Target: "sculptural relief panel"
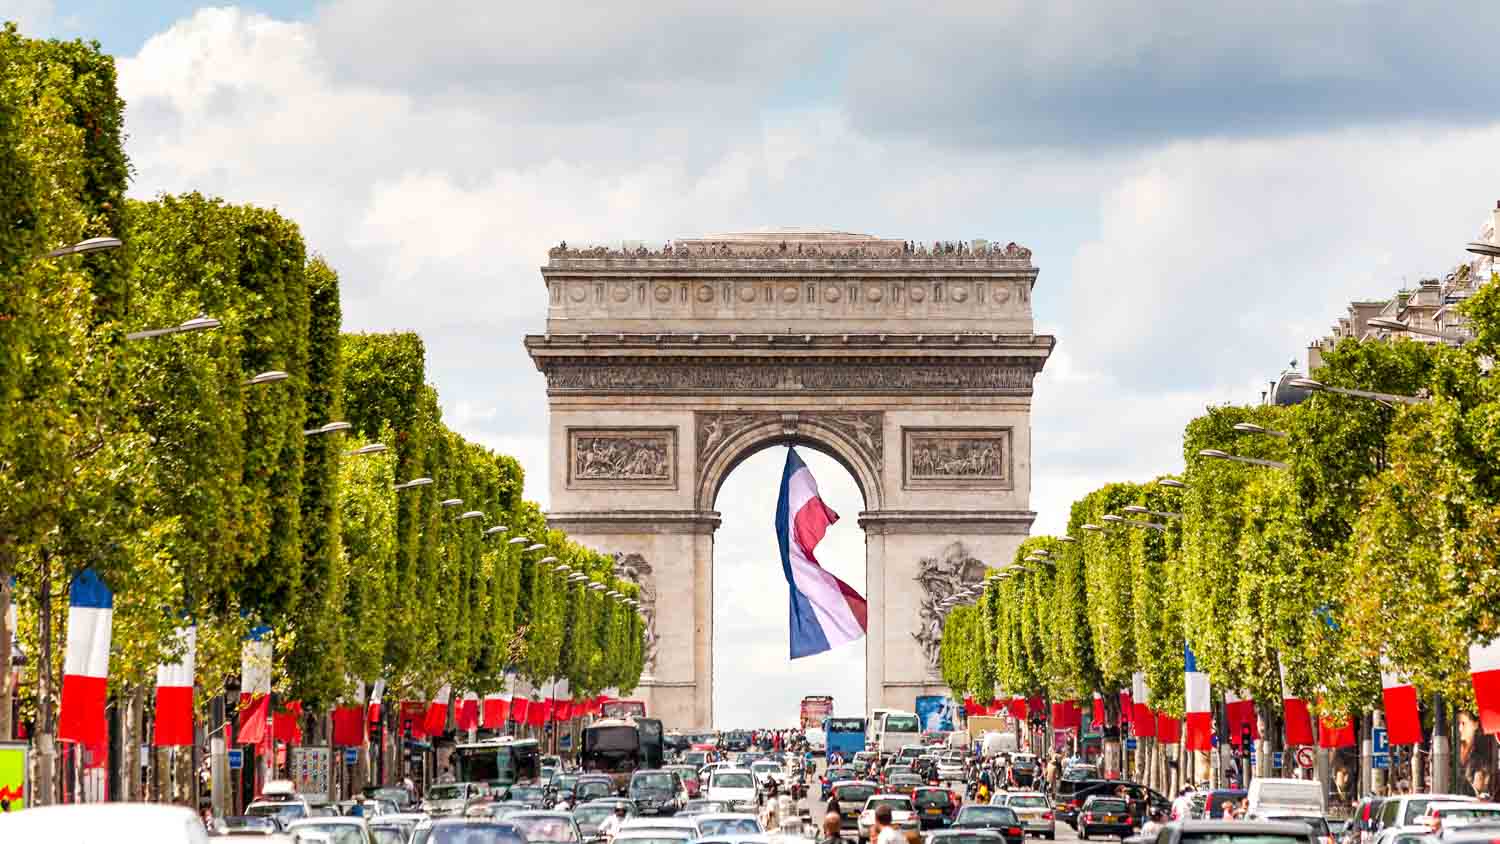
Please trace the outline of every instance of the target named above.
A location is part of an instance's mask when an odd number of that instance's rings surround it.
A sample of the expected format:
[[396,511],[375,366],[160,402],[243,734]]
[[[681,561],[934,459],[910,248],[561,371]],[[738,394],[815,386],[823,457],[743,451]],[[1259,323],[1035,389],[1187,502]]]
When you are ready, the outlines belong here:
[[676,427],[654,428],[568,428],[569,455],[567,485],[573,488],[675,488],[677,482],[676,459]]
[[961,542],[952,542],[935,554],[919,559],[918,572],[914,579],[922,588],[922,598],[918,610],[916,629],[911,635],[920,647],[926,660],[929,677],[939,674],[942,632],[947,613],[943,605],[945,600],[983,582],[986,565]]
[[615,552],[614,573],[616,577],[636,585],[638,590],[644,640],[643,645],[644,664],[643,677],[652,677],[655,673],[659,648],[659,640],[656,628],[657,602],[657,592],[653,568],[640,553],[627,554]]
[[1008,427],[989,428],[903,428],[904,483],[907,489],[942,488],[1012,489],[1014,485],[1013,468],[1012,429]]

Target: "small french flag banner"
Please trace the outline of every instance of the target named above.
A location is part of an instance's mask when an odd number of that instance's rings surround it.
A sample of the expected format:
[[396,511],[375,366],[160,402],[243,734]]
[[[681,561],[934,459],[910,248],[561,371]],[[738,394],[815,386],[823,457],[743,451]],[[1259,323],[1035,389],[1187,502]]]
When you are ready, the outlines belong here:
[[1283,718],[1285,729],[1285,741],[1288,746],[1299,746],[1312,745],[1314,741],[1311,723],[1311,713],[1306,701],[1293,695],[1289,689],[1286,680],[1285,665],[1279,667],[1283,699]]
[[510,707],[510,694],[506,689],[489,693],[484,696],[482,708],[482,726],[487,729],[503,730],[509,717]]
[[437,736],[443,734],[446,730],[448,715],[448,706],[451,695],[451,684],[443,684],[430,702],[426,716],[424,730],[428,736]]
[[374,684],[368,702],[368,717],[370,722],[379,722],[381,719],[381,702],[386,686],[386,679],[380,678]]
[[1500,733],[1500,638],[1484,644],[1474,644],[1469,647],[1469,659],[1472,685],[1481,727],[1486,734]]
[[1192,751],[1210,751],[1212,746],[1213,734],[1209,679],[1207,674],[1198,670],[1195,656],[1190,647],[1184,643],[1185,667],[1185,749]]
[[269,723],[271,719],[270,704],[273,650],[268,626],[258,625],[251,630],[242,645],[241,689],[237,728],[238,744],[262,744],[271,740]]
[[105,715],[112,629],[112,593],[93,569],[85,569],[74,576],[71,585],[61,706],[59,716],[58,739],[96,747],[108,742],[108,730]]
[[175,634],[182,657],[175,663],[159,665],[157,672],[155,714],[153,724],[153,745],[158,746],[186,746],[194,744],[194,715],[193,700],[196,648],[196,626],[189,626],[176,629]]
[[455,713],[455,728],[465,732],[479,728],[479,695],[474,692],[465,692],[461,698]]
[[1416,689],[1405,675],[1394,670],[1382,658],[1382,698],[1389,744],[1402,745],[1420,744],[1422,740],[1422,729]]
[[1231,744],[1235,747],[1240,747],[1242,733],[1248,728],[1252,740],[1260,740],[1259,729],[1253,699],[1241,697],[1238,693],[1225,690],[1225,718]]
[[1132,676],[1132,704],[1134,710],[1132,720],[1132,730],[1137,737],[1153,737],[1156,733],[1156,719],[1155,714],[1149,705],[1150,699],[1150,692],[1144,672],[1135,672]]

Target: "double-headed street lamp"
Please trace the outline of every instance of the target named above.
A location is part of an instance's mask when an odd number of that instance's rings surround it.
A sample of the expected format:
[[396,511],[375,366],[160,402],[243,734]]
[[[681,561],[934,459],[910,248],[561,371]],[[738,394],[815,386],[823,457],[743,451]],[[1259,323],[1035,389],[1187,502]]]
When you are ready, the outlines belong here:
[[1213,449],[1203,449],[1198,452],[1199,456],[1214,459],[1224,460],[1252,465],[1285,470],[1290,468],[1286,462],[1260,458],[1256,458],[1230,454],[1221,450]]

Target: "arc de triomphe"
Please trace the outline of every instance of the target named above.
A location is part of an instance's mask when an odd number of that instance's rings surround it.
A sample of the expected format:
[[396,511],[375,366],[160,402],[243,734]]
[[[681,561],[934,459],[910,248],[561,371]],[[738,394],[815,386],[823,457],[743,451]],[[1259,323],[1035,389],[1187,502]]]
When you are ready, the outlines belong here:
[[870,607],[866,648],[866,705],[911,708],[918,694],[943,693],[936,664],[942,598],[981,579],[985,563],[1008,561],[1030,528],[1030,404],[1033,380],[1053,349],[1054,337],[1034,335],[1030,293],[1038,275],[1025,248],[974,243],[915,246],[904,241],[837,232],[776,231],[678,240],[659,250],[554,247],[542,272],[550,303],[545,334],[527,336],[525,345],[548,382],[552,523],[585,544],[616,555],[621,569],[644,585],[649,632],[647,677],[640,692],[653,715],[676,727],[708,727],[712,718],[713,553],[716,493],[736,464],[771,444],[800,444],[831,454],[855,477],[868,509],[858,515],[866,539],[866,593]]

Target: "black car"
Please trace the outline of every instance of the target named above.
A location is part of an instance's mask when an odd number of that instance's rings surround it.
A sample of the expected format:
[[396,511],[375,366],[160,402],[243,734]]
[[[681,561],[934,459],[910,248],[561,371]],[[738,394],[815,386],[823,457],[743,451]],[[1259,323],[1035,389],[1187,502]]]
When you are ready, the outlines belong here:
[[959,809],[959,804],[952,792],[944,788],[936,787],[920,787],[913,790],[912,797],[920,826],[923,830],[947,827],[952,824]]
[[937,830],[929,834],[926,840],[927,844],[1004,844],[1007,840],[1004,835],[994,830],[975,828],[968,829],[951,829]]
[[1080,840],[1088,840],[1091,835],[1113,835],[1123,839],[1131,835],[1135,827],[1127,800],[1120,797],[1095,795],[1088,798],[1084,803],[1079,814],[1077,828]]
[[1012,758],[1008,766],[1006,776],[1011,789],[1030,789],[1035,787],[1039,774],[1040,762],[1033,756],[1019,754]]
[[1142,784],[1123,780],[1097,779],[1064,779],[1058,781],[1055,795],[1056,819],[1078,829],[1078,816],[1083,805],[1090,797],[1097,796],[1121,797],[1125,800],[1134,825],[1143,825],[1151,810],[1156,808],[1169,813],[1172,802],[1159,793]]
[[971,830],[980,829],[991,830],[1004,836],[1008,844],[1024,844],[1024,826],[1013,810],[1002,806],[978,805],[967,805],[960,808],[951,828],[957,830]]
[[639,813],[643,815],[673,815],[682,807],[685,789],[676,773],[668,770],[646,770],[633,773],[627,791],[627,796],[634,801]]
[[580,803],[588,802],[594,800],[618,796],[618,790],[612,778],[607,775],[582,775],[576,782],[574,788],[575,802]]
[[548,807],[550,799],[546,789],[540,786],[518,784],[511,787],[505,794],[504,799],[523,803],[530,809],[541,810]]

